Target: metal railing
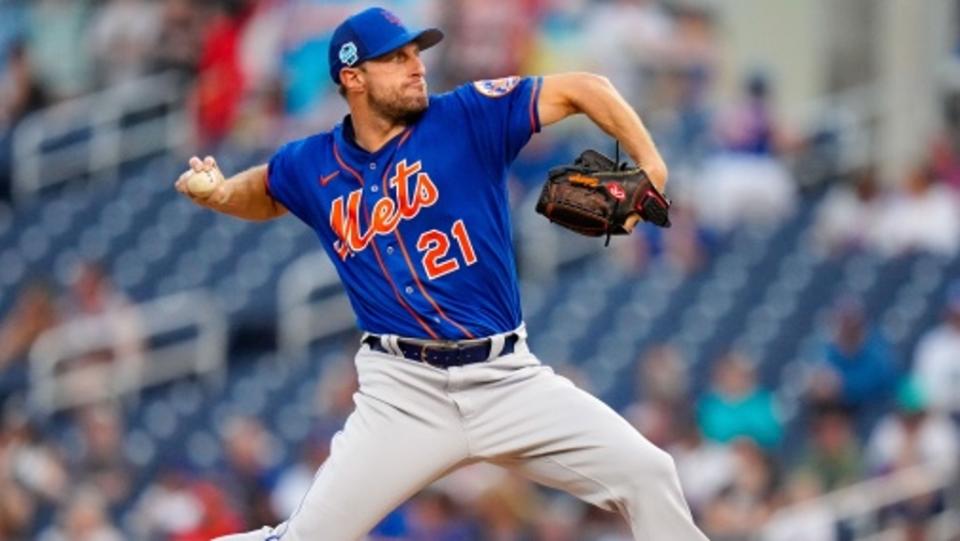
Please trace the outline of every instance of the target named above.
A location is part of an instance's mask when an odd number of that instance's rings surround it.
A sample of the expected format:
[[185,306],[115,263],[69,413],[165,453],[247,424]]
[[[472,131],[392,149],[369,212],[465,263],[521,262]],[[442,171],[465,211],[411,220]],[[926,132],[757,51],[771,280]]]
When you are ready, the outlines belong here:
[[46,188],[73,180],[95,178],[110,181],[118,178],[120,166],[132,161],[176,149],[185,142],[187,125],[181,80],[175,72],[165,72],[121,83],[100,92],[59,103],[26,117],[17,128],[13,136],[14,175],[12,188],[15,199],[21,201]]
[[354,328],[356,323],[352,308],[335,269],[324,252],[318,251],[304,255],[290,264],[278,280],[278,347],[288,357],[301,355],[311,342]]
[[781,509],[772,515],[762,533],[758,536],[758,540],[779,539],[775,534],[778,523],[791,523],[794,518],[809,515],[828,515],[834,523],[843,523],[848,525],[856,540],[874,540],[889,539],[890,532],[882,529],[878,523],[880,511],[895,504],[933,493],[942,492],[947,500],[946,510],[930,520],[929,525],[936,534],[931,539],[954,540],[960,533],[960,523],[957,519],[958,499],[958,485],[957,472],[932,465],[911,467],[886,476],[868,480],[835,491],[814,499],[798,503]]
[[226,362],[228,327],[226,317],[213,296],[206,289],[179,293],[140,304],[116,308],[101,315],[80,318],[51,329],[41,335],[30,350],[30,403],[40,412],[47,413],[133,394],[145,387],[190,375],[205,375],[215,382],[219,381]]

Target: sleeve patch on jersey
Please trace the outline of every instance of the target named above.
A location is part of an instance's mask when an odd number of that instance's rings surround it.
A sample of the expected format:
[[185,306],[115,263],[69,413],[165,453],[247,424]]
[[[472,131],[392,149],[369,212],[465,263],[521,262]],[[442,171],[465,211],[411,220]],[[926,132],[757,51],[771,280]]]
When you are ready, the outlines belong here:
[[511,76],[497,79],[481,80],[473,83],[476,90],[483,95],[488,97],[495,98],[501,97],[511,92],[520,83],[521,78],[517,76]]

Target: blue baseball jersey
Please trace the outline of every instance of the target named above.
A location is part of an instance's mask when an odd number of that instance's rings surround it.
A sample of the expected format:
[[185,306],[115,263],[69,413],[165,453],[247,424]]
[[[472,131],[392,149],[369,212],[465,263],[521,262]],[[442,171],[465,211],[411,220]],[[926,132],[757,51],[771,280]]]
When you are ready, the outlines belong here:
[[373,154],[355,144],[349,117],[329,131],[285,144],[270,160],[268,168],[268,193],[315,231],[339,274],[356,315],[359,329],[373,333],[440,339],[465,339],[509,331],[519,326],[522,318],[512,239],[506,178],[509,165],[540,125],[537,104],[542,78],[508,78],[468,83],[451,92],[430,97],[429,106],[420,119]]

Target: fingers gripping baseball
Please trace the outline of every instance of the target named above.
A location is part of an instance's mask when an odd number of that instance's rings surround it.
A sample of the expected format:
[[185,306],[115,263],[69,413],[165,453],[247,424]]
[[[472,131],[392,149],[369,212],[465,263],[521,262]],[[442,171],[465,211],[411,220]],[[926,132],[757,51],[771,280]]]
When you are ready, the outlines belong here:
[[225,181],[224,177],[213,157],[208,156],[202,160],[195,156],[190,158],[189,163],[190,168],[180,175],[175,185],[177,190],[195,201],[203,201],[209,198]]

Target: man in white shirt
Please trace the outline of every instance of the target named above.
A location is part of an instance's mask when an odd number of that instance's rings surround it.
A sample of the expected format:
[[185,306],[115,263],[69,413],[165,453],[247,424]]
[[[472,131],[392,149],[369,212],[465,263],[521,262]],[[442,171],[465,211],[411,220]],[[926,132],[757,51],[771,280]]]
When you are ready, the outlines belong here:
[[917,347],[914,365],[915,376],[929,397],[932,407],[945,412],[960,414],[960,339],[960,281],[952,285],[948,292],[944,321],[940,325],[928,332],[920,341]]

